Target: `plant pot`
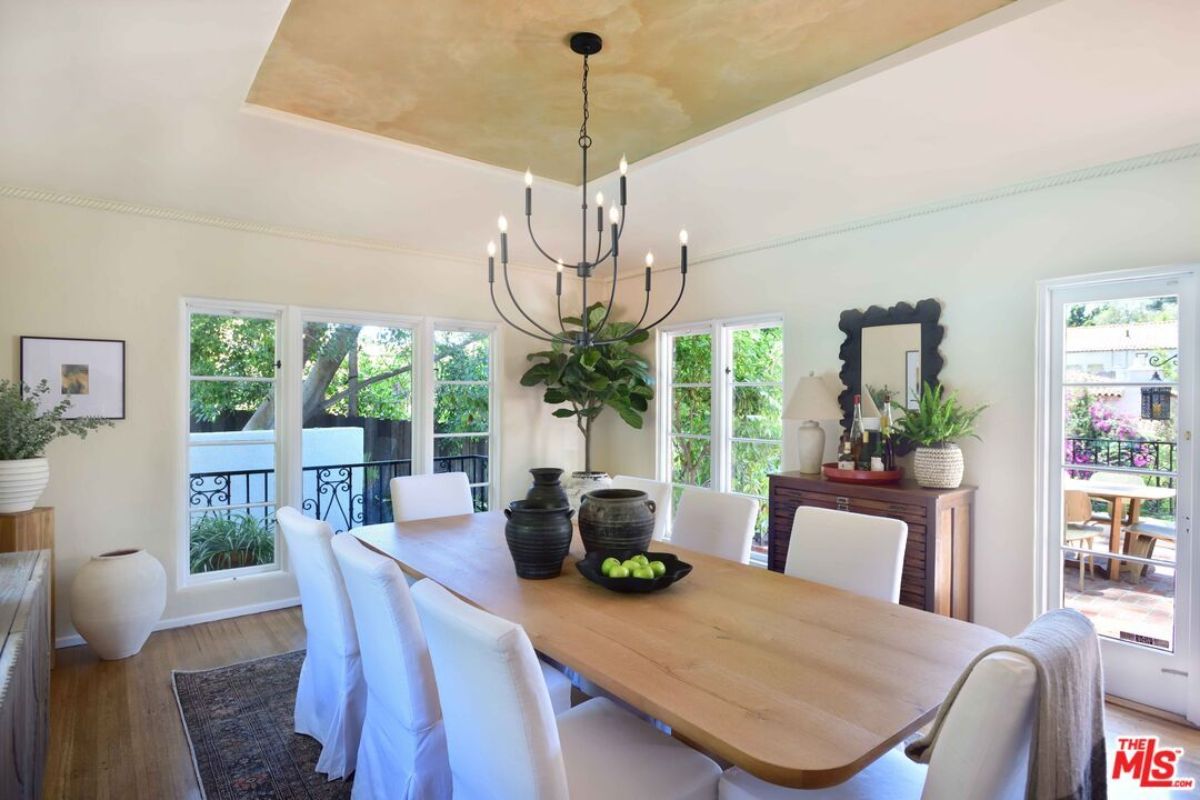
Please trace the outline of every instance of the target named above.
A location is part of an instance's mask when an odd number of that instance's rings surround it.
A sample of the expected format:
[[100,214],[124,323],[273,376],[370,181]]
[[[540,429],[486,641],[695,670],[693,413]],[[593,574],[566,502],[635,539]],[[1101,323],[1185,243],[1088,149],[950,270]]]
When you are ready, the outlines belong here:
[[601,489],[583,495],[579,512],[579,525],[581,538],[587,552],[598,550],[623,550],[643,552],[648,548],[654,530],[656,506],[643,491],[627,489]]
[[533,477],[533,485],[526,495],[523,508],[528,509],[540,508],[547,509],[561,509],[570,507],[569,499],[560,481],[563,470],[556,468],[535,468],[529,470]]
[[40,458],[13,460],[0,460],[0,513],[24,512],[33,509],[38,499],[48,484],[49,476],[48,458]]
[[523,501],[515,501],[504,511],[507,521],[505,528],[506,539],[518,577],[528,579],[543,579],[556,577],[561,573],[562,563],[568,553],[573,535],[571,520],[573,511],[566,507],[548,509],[527,507]]
[[588,492],[611,488],[613,479],[605,472],[595,472],[577,471],[572,473],[570,477],[565,483],[566,492],[572,509],[578,511],[582,496]]
[[915,452],[913,463],[913,474],[918,484],[925,488],[951,489],[959,487],[962,481],[964,469],[962,452],[957,445],[950,444],[939,447],[918,447]]
[[128,549],[114,551],[95,556],[80,569],[71,585],[70,608],[72,622],[79,633],[103,660],[117,660],[138,654],[164,609],[166,600],[166,576],[162,564],[143,550]]

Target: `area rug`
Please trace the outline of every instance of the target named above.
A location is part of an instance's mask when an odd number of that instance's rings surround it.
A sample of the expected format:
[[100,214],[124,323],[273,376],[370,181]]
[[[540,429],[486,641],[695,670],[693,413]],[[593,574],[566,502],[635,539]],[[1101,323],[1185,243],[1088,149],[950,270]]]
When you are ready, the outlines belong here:
[[296,689],[305,651],[298,651],[204,671],[173,671],[172,681],[202,793],[207,800],[340,800],[350,797],[351,782],[341,780],[330,781],[313,770],[322,748],[316,740],[293,732],[293,714]]

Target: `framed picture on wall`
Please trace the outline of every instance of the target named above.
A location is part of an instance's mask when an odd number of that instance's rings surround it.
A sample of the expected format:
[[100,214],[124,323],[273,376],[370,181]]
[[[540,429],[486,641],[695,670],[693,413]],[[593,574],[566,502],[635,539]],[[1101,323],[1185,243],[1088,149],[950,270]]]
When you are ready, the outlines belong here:
[[111,340],[22,336],[20,340],[20,371],[22,383],[35,388],[44,380],[51,390],[39,399],[44,411],[67,398],[71,402],[65,416],[69,418],[92,417],[125,419],[125,341]]

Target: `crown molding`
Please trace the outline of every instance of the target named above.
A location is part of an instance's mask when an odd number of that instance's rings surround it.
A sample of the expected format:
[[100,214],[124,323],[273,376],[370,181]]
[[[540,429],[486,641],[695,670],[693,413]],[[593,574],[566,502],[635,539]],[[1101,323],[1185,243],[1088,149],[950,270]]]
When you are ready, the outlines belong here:
[[[485,263],[483,258],[472,258],[453,253],[410,247],[392,241],[349,236],[197,212],[94,197],[71,193],[0,184],[0,198],[6,198],[63,205],[94,210],[165,220],[283,238],[393,253],[419,258],[433,259],[481,268]],[[550,270],[518,262],[509,262],[510,269],[545,276]]]
[[[1019,195],[1047,190],[1200,157],[1200,141],[1176,148],[1101,164],[999,187],[812,229],[794,234],[705,254],[689,257],[690,266],[702,265],[760,252],[792,246],[803,242],[846,234],[952,210],[996,201]],[[621,275],[618,280],[641,279],[641,273]],[[675,271],[677,267],[663,264],[656,272]]]

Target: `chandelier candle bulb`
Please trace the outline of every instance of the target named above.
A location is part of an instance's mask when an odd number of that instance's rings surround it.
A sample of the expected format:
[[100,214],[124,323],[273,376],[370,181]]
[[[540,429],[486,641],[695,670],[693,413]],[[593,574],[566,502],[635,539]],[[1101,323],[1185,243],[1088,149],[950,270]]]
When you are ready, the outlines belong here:
[[686,274],[687,269],[688,235],[686,229],[680,231],[679,239],[681,247],[680,264],[681,273]]
[[647,268],[653,268],[654,258],[652,252],[648,251],[645,257],[645,264]]

